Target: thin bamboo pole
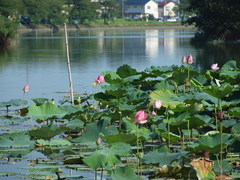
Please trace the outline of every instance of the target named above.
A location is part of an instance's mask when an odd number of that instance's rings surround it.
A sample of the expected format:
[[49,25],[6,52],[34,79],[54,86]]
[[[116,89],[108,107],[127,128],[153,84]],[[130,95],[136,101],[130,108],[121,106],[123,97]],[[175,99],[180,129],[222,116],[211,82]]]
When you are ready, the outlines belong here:
[[70,59],[69,54],[68,39],[67,30],[66,23],[64,23],[65,35],[66,45],[67,61],[68,68],[69,80],[70,95],[71,99],[71,104],[74,105],[73,89],[72,80],[71,72]]

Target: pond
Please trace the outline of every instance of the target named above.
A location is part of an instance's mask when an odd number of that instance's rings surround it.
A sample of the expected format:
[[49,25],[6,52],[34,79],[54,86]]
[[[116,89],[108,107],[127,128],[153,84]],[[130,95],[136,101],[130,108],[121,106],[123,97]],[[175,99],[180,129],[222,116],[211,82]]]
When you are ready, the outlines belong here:
[[[240,55],[239,44],[221,44],[216,45],[212,44],[196,45],[191,44],[190,41],[194,34],[195,30],[190,28],[182,28],[151,28],[117,29],[94,29],[72,30],[68,30],[68,41],[72,75],[74,94],[82,97],[96,91],[96,87],[92,85],[96,77],[105,71],[110,71],[115,72],[121,66],[126,64],[140,72],[153,66],[163,66],[182,65],[182,57],[192,54],[194,63],[191,65],[200,71],[211,70],[210,66],[214,63],[218,63],[219,67],[223,66],[227,62],[231,60],[239,61]],[[34,102],[32,99],[41,98],[53,99],[56,105],[64,98],[69,98],[69,80],[67,64],[65,36],[63,31],[54,32],[46,30],[32,30],[19,33],[12,46],[5,48],[0,51],[0,88],[1,94],[0,102],[4,102],[13,99],[23,99],[28,102],[22,107],[26,107]],[[12,179],[21,177],[27,179],[44,179],[49,173],[49,169],[54,168],[56,169],[61,168],[71,179],[94,179],[95,175],[91,170],[81,165],[77,165],[71,166],[71,163],[64,161],[64,166],[61,158],[75,152],[74,150],[79,153],[88,154],[94,150],[95,146],[89,147],[74,145],[73,151],[61,149],[55,147],[51,148],[40,147],[35,149],[30,149],[22,153],[9,151],[9,157],[6,156],[7,149],[0,152],[1,160],[0,164],[1,172],[8,173],[14,173],[0,178],[3,179]],[[9,107],[11,114],[6,114],[6,108],[0,108],[1,118],[1,135],[11,132],[24,132],[47,122],[38,122],[32,121],[32,118],[20,118],[11,112],[20,107]],[[29,86],[29,91],[24,94],[22,89],[27,83]],[[58,134],[58,138],[64,137],[67,138],[68,134]],[[55,124],[61,125],[67,121],[63,120]],[[56,141],[51,145],[67,142]],[[35,163],[39,165],[35,167],[30,163]],[[69,126],[74,125],[69,122]],[[21,134],[21,138],[26,136]],[[148,144],[149,148],[153,145]]]
[[[98,30],[93,29],[76,31],[68,31],[71,66],[74,92],[77,94],[92,93],[92,83],[101,72],[110,70],[114,71],[123,64],[127,64],[139,71],[152,66],[158,66],[181,65],[181,58],[192,53],[194,60],[194,65],[200,70],[209,69],[212,63],[218,63],[220,67],[227,61],[232,60],[238,60],[240,56],[238,44],[232,45],[213,45],[209,44],[200,46],[196,46],[190,44],[190,40],[193,36],[194,30],[190,28],[176,29],[120,29]],[[31,99],[39,97],[44,98],[55,99],[56,103],[60,99],[68,94],[69,88],[65,41],[64,32],[39,31],[20,32],[13,46],[7,49],[2,49],[0,53],[0,81],[1,101],[5,101],[22,98],[22,89],[25,84],[29,84],[30,89],[25,99],[31,102]]]

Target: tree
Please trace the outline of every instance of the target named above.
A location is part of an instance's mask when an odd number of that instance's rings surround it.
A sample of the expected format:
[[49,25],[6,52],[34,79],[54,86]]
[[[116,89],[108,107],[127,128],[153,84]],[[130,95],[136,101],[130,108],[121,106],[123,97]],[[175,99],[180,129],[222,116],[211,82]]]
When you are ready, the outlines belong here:
[[17,23],[16,22],[5,17],[0,15],[0,42],[1,46],[2,44],[4,45],[9,44],[14,37],[17,33],[18,29],[17,27]]
[[240,5],[239,0],[230,0],[232,1],[226,0],[189,0],[190,4],[187,9],[196,15],[187,20],[184,24],[189,24],[189,25],[193,24],[197,27],[198,31],[195,35],[195,40],[212,41],[212,40],[235,41],[240,39]]
[[99,3],[97,2],[92,2],[89,0],[70,0],[72,1],[68,1],[68,4],[72,6],[74,6],[73,7],[70,12],[70,17],[73,18],[79,19],[82,22],[80,23],[85,23],[86,21],[90,21],[90,22],[95,20],[98,16],[98,11],[97,11],[99,8]]
[[104,0],[100,2],[101,6],[101,13],[102,17],[104,20],[104,24],[108,24],[109,19],[110,20],[113,21],[113,19],[117,17],[120,13],[118,12],[122,12],[120,10],[121,7],[118,2],[111,0]]
[[23,15],[28,16],[31,18],[31,22],[35,24],[39,24],[40,23],[42,19],[46,20],[55,24],[63,24],[64,18],[64,17],[62,14],[63,7],[65,3],[65,0],[44,0],[40,1],[32,0],[22,0],[23,4],[20,11],[21,11]]

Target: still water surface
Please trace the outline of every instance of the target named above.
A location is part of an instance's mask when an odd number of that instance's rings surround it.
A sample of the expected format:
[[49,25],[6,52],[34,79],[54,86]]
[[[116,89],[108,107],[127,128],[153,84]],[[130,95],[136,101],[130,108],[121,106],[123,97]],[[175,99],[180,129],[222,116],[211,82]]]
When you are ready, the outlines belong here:
[[[239,44],[225,45],[215,45],[209,44],[196,46],[189,43],[195,32],[192,28],[174,29],[169,28],[163,29],[152,28],[150,29],[141,29],[136,28],[132,29],[114,29],[104,30],[100,29],[72,31],[68,31],[71,66],[74,92],[77,94],[88,93],[92,93],[92,83],[101,72],[106,71],[116,71],[120,65],[127,64],[139,71],[141,71],[152,66],[160,66],[181,65],[181,58],[192,53],[194,60],[194,65],[201,71],[210,68],[212,63],[219,63],[220,66],[229,60],[238,60],[240,56],[239,48]],[[8,101],[11,99],[21,99],[23,95],[22,89],[25,84],[29,84],[30,89],[25,98],[30,104],[33,98],[42,98],[55,99],[56,102],[69,94],[69,83],[66,54],[66,47],[64,33],[63,31],[56,32],[44,31],[19,32],[19,35],[11,48],[0,50],[0,101]]]

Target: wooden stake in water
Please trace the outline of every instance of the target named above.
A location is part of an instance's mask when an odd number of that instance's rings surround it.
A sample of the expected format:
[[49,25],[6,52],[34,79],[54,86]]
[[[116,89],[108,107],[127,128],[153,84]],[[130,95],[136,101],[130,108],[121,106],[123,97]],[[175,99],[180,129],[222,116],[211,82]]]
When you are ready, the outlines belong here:
[[66,23],[64,23],[65,34],[66,44],[67,61],[68,68],[69,80],[70,95],[71,99],[71,104],[74,105],[73,89],[72,80],[71,72],[70,59],[69,54],[68,39],[67,30]]

